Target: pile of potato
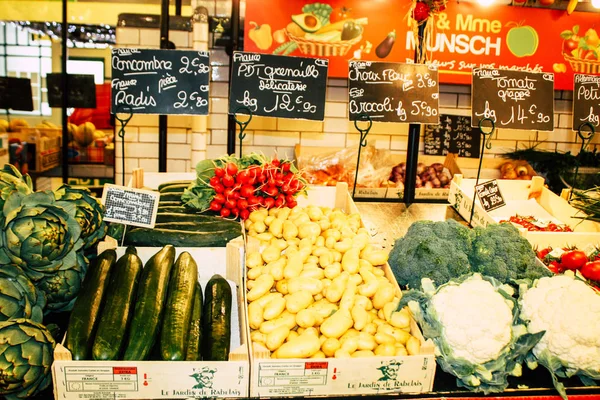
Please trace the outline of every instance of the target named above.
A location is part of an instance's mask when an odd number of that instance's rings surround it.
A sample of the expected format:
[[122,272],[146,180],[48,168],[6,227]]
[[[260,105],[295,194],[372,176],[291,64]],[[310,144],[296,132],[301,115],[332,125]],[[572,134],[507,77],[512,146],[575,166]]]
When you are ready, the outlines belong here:
[[[255,351],[269,351],[271,358],[334,358],[413,355],[420,352],[420,341],[410,334],[411,316],[407,308],[397,311],[401,293],[388,279],[380,267],[387,263],[388,253],[369,244],[370,237],[366,229],[362,228],[359,214],[348,215],[337,209],[310,206],[306,208],[297,207],[254,211],[244,223],[249,236],[249,249],[246,260],[247,278],[248,323],[251,329],[251,339]],[[260,246],[252,246],[252,240],[260,240]]]

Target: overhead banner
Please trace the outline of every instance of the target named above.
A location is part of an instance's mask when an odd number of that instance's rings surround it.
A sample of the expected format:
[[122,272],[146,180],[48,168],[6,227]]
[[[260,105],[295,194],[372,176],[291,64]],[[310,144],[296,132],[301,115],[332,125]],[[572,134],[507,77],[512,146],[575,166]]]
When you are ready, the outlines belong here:
[[[472,68],[506,69],[533,72],[551,72],[555,74],[555,90],[573,90],[573,73],[600,74],[600,30],[597,13],[574,12],[569,17],[564,10],[543,9],[519,6],[495,5],[484,7],[473,3],[449,1],[446,10],[429,22],[434,27],[428,45],[428,59],[438,66],[440,83],[470,84]],[[348,60],[359,60],[395,62],[413,62],[415,38],[406,18],[411,3],[392,0],[367,1],[355,0],[325,0],[309,3],[304,0],[247,0],[245,24],[244,50],[251,52],[329,58],[329,77],[348,77]]]

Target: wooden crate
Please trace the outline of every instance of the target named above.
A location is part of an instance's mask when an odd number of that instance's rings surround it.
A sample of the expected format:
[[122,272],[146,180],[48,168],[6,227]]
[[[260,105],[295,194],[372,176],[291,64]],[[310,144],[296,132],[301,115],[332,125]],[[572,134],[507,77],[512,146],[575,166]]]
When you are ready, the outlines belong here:
[[[52,369],[55,398],[70,400],[85,398],[155,399],[214,398],[247,398],[249,394],[249,380],[250,376],[249,363],[248,331],[244,298],[245,293],[241,271],[244,263],[244,240],[240,237],[230,242],[226,248],[177,248],[177,253],[188,251],[199,264],[199,281],[207,281],[215,273],[220,274],[236,285],[237,303],[237,314],[232,315],[232,332],[239,331],[239,345],[231,350],[228,361],[221,362],[187,361],[73,361],[70,352],[60,344],[56,346]],[[138,254],[144,263],[161,248],[145,248],[139,247]],[[102,243],[99,250],[116,247],[116,241]],[[125,248],[117,248],[117,255],[124,255]]]
[[[296,396],[300,397],[397,393],[424,393],[432,390],[436,367],[434,352],[435,347],[432,341],[424,339],[414,319],[411,324],[411,334],[421,340],[421,354],[411,356],[338,359],[333,358],[317,359],[271,359],[268,350],[261,346],[254,346],[250,343],[251,382],[250,387],[251,397],[283,397]],[[347,183],[340,183],[335,187],[310,186],[307,198],[298,202],[299,206],[314,205],[340,208],[347,213],[357,213],[358,211],[348,191]],[[396,287],[397,295],[401,296],[400,288],[388,264],[384,268],[385,275]],[[260,250],[258,239],[247,237],[247,252]],[[384,372],[389,367],[395,369],[395,377],[389,377]],[[247,337],[251,333],[248,327]]]
[[[480,178],[487,179],[501,179],[500,167],[507,162],[511,162],[516,167],[524,166],[527,170],[527,174],[530,176],[537,176],[537,174],[526,160],[514,160],[503,158],[483,158]],[[455,162],[464,178],[476,178],[480,160],[478,159],[460,157],[456,157]]]
[[9,139],[19,139],[20,141],[28,143],[28,151],[35,149],[35,154],[32,154],[32,158],[28,160],[29,166],[29,170],[33,172],[42,172],[57,167],[61,164],[61,156],[62,130],[58,129],[44,128],[24,128],[19,132],[13,132],[9,133]]

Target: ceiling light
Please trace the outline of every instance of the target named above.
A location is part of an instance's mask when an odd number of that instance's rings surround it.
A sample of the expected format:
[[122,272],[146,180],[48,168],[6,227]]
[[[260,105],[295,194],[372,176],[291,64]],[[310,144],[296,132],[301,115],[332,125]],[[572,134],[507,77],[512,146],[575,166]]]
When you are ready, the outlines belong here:
[[478,4],[482,5],[483,6],[489,6],[493,4],[494,2],[494,0],[477,0]]
[[592,0],[591,3],[594,8],[600,9],[600,0]]

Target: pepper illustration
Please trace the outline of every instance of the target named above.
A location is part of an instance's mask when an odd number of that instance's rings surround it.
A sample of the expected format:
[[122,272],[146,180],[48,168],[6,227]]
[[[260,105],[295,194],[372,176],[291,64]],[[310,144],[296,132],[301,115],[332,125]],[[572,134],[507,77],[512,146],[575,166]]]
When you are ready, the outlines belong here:
[[393,32],[388,33],[388,34],[384,40],[378,45],[375,51],[377,57],[382,58],[386,58],[390,53],[395,42],[396,36],[395,30],[391,31]]
[[342,33],[341,36],[341,40],[345,41],[346,40],[350,40],[355,38],[361,35],[363,30],[362,26],[361,25],[354,22],[355,21],[349,20],[351,21],[346,21],[343,25]]
[[249,37],[256,45],[260,50],[266,50],[270,48],[272,44],[273,40],[271,32],[271,28],[269,24],[264,24],[259,26],[256,22],[252,21],[248,23],[252,27],[249,32]]

